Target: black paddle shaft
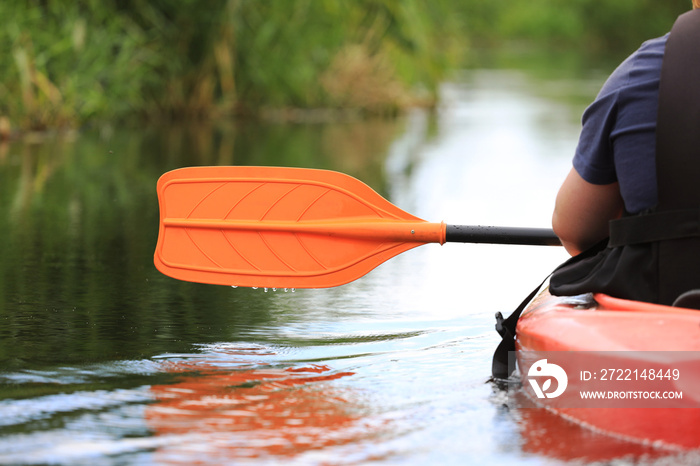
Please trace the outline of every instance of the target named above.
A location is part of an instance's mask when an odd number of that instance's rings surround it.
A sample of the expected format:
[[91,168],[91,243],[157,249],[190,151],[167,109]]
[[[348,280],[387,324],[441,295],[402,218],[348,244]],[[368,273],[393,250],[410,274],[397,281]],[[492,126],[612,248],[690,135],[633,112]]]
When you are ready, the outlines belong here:
[[504,227],[490,226],[446,225],[446,242],[477,243],[502,244],[556,246],[561,246],[560,239],[554,234],[553,229],[539,228]]

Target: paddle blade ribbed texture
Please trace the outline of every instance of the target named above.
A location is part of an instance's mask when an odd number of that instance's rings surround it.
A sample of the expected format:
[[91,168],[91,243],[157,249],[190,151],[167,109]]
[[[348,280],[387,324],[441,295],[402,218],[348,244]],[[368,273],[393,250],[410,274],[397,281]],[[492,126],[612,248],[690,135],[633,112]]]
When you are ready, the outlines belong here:
[[167,173],[158,181],[158,193],[161,212],[161,222],[154,264],[165,274],[182,280],[225,285],[289,288],[320,288],[340,285],[358,278],[393,256],[423,243],[395,241],[365,235],[361,236],[338,233],[344,226],[358,223],[371,226],[373,222],[383,225],[407,222],[424,222],[394,206],[360,181],[341,173],[319,170],[265,167],[191,167]]

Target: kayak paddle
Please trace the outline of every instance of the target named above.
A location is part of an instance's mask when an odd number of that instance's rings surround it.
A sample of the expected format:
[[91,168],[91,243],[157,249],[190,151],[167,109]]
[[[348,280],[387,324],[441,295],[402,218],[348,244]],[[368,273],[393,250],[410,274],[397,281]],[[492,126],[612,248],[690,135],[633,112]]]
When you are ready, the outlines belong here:
[[359,278],[387,260],[407,250],[428,243],[458,242],[533,245],[561,245],[551,229],[478,226],[457,226],[427,222],[398,208],[359,180],[338,172],[314,169],[235,166],[181,168],[165,173],[158,181],[157,187],[160,209],[159,233],[154,260],[157,269],[168,276],[186,281],[235,286],[278,288],[323,288],[341,285]]

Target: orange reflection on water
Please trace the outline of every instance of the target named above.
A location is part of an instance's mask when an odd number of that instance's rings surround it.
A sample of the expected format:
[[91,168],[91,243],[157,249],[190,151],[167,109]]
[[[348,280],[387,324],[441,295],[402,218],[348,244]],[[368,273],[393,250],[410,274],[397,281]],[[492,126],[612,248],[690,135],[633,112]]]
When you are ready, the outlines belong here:
[[146,409],[146,420],[157,436],[172,436],[176,441],[166,443],[156,451],[159,461],[184,463],[213,461],[220,462],[228,459],[266,457],[291,457],[307,451],[357,441],[364,431],[355,424],[361,417],[356,406],[344,396],[345,391],[329,382],[352,375],[354,372],[335,372],[326,365],[309,365],[283,368],[257,365],[253,368],[228,370],[201,362],[174,364],[171,370],[185,373],[197,370],[196,375],[183,375],[176,384],[152,386],[151,390],[157,402]]
[[575,423],[536,405],[522,393],[517,393],[516,398],[518,405],[519,427],[523,451],[565,461],[606,462],[621,458],[642,458],[649,459],[661,457],[673,453],[668,450],[659,449],[651,446],[624,440],[596,431]]

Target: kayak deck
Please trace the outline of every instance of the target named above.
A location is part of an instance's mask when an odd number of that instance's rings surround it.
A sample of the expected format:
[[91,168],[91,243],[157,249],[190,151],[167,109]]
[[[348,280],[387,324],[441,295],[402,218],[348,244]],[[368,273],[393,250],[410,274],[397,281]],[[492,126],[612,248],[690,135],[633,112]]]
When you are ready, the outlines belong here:
[[[516,354],[525,392],[539,405],[571,421],[618,438],[673,449],[689,449],[700,448],[700,433],[696,430],[700,423],[700,311],[618,299],[603,294],[585,295],[574,297],[554,297],[545,289],[527,307],[520,318],[516,332]],[[609,376],[608,369],[618,369],[638,377],[644,369],[663,370],[665,374],[679,374],[672,379],[650,380],[646,376],[623,386],[656,390],[663,385],[683,394],[682,398],[664,404],[626,403],[609,403],[567,404],[563,402],[552,404],[553,400],[539,400],[529,391],[528,370],[536,359],[545,358],[548,353],[577,359],[578,369],[569,371],[567,392],[582,391],[591,387],[607,389],[615,385],[599,380]],[[585,378],[580,368],[584,363],[592,367],[604,367],[603,371],[590,370]]]

